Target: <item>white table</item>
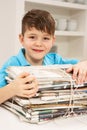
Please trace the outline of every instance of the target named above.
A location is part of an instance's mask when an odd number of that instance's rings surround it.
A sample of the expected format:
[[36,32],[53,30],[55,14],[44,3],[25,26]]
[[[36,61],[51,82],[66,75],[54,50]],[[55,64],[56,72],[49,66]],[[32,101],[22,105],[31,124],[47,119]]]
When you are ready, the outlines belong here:
[[87,115],[83,116],[76,117],[70,118],[65,118],[53,120],[49,122],[42,124],[36,125],[38,124],[32,124],[21,121],[18,117],[9,111],[1,107],[0,108],[0,130],[78,130],[76,129],[81,130],[87,130]]

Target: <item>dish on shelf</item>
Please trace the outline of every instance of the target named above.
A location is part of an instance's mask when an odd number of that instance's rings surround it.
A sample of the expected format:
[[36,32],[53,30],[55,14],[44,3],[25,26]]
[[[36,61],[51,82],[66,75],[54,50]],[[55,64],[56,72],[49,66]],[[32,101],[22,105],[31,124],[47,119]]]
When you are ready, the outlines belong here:
[[75,0],[66,0],[66,2],[75,3],[77,1]]
[[62,30],[62,31],[66,30],[67,26],[67,19],[65,18],[59,18],[57,24],[57,30]]
[[76,0],[76,3],[83,4],[84,4],[86,0]]
[[73,19],[69,19],[67,22],[67,30],[70,31],[76,31],[77,27],[77,20]]
[[54,0],[57,1],[64,2],[66,0]]

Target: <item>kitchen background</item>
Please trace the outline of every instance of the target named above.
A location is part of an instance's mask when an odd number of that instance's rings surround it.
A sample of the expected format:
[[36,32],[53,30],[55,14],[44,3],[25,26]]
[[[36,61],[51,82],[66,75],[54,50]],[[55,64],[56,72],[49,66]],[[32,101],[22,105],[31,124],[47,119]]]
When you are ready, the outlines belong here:
[[18,38],[18,34],[20,33],[21,27],[21,19],[24,14],[24,13],[33,8],[45,9],[49,11],[53,16],[55,18],[56,26],[56,32],[55,30],[56,37],[56,41],[55,45],[52,49],[52,51],[55,51],[62,55],[63,57],[68,58],[77,58],[81,60],[83,60],[87,59],[87,0],[44,0],[43,2],[40,0],[6,0],[0,0],[0,66],[11,56],[17,54],[20,47],[21,47]]

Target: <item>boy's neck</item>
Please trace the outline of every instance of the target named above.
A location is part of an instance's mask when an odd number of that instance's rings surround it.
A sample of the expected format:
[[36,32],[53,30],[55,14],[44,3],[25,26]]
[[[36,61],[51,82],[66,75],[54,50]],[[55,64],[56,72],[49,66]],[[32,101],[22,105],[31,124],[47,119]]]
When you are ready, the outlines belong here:
[[30,64],[34,66],[38,66],[43,64],[42,63],[41,61],[36,62],[38,61],[34,62],[36,61],[30,63],[29,61]]
[[26,55],[25,53],[26,60],[30,63],[29,64],[36,66],[41,65],[43,64],[43,60],[41,60],[29,59]]

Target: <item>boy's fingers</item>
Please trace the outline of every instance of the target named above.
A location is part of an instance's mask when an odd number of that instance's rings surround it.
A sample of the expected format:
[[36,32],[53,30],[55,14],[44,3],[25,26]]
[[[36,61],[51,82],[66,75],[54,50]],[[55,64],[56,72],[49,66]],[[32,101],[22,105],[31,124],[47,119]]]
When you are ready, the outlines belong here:
[[67,73],[71,73],[69,72],[73,71],[73,66],[69,67],[66,71]]
[[72,77],[74,78],[72,79],[77,79],[78,75],[78,71],[79,73],[78,69],[74,69],[73,72]]
[[28,76],[30,74],[26,72],[24,72],[18,75],[20,76],[17,77],[21,78],[24,78]]
[[34,81],[30,83],[25,85],[25,88],[26,90],[31,89],[36,89],[37,88],[38,90],[38,82],[36,81]]
[[28,76],[23,79],[23,83],[27,84],[31,84],[31,83],[36,81],[36,78],[34,76],[30,75]]
[[77,83],[80,84],[84,84],[82,83],[86,82],[86,76],[87,76],[85,71],[81,72],[81,70],[78,75]]
[[34,89],[27,90],[25,91],[24,96],[29,97],[27,98],[34,96],[38,90],[37,87],[32,88]]

